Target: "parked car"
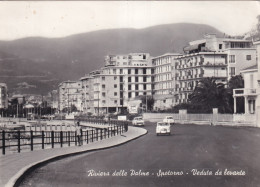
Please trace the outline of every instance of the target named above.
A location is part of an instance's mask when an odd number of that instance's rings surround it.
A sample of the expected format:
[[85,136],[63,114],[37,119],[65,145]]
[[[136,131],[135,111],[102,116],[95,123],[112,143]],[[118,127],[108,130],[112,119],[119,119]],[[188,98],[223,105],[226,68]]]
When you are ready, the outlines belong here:
[[132,122],[133,125],[136,126],[144,126],[144,121],[142,117],[135,117]]
[[162,122],[157,122],[156,131],[157,136],[163,134],[165,134],[170,135],[171,133],[171,128],[170,123]]
[[175,121],[172,116],[166,116],[163,120],[163,122],[168,123],[171,125],[172,125],[176,122]]

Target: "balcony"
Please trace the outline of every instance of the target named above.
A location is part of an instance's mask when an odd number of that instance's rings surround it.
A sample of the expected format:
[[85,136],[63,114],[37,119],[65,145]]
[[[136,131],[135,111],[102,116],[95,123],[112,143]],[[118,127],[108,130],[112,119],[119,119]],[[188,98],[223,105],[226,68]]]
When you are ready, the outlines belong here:
[[256,90],[257,89],[234,89],[233,92],[233,96],[238,96],[236,97],[241,96],[256,96],[257,95]]

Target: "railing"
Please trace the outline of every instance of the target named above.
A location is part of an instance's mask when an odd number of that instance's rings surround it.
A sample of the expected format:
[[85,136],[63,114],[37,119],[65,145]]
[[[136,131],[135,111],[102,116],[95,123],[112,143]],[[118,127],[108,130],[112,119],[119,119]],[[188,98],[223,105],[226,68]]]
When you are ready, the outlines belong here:
[[[0,149],[2,149],[2,154],[5,155],[7,151],[12,152],[16,152],[20,153],[22,150],[27,151],[32,151],[35,149],[40,149],[53,148],[58,146],[60,147],[77,145],[78,143],[76,132],[71,130],[67,131],[53,131],[55,130],[49,131],[17,130],[2,130],[0,133]],[[88,121],[94,124],[104,125],[105,124],[109,124],[109,126],[92,127],[90,126],[82,126],[81,136],[81,143],[82,145],[108,138],[121,134],[128,130],[128,122],[126,121],[111,120],[107,123],[104,123],[104,120],[88,119]]]

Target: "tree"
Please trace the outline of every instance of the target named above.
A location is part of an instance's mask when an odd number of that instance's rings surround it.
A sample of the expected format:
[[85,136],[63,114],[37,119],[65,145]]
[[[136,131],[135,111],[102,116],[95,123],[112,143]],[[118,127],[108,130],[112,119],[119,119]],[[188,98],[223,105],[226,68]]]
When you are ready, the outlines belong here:
[[244,88],[244,80],[241,74],[240,75],[232,76],[228,83],[228,88],[233,91],[233,89],[242,88]]
[[253,39],[255,41],[259,41],[260,39],[260,15],[259,15],[256,17],[257,21],[256,25],[254,25],[254,27],[247,33],[246,33],[244,38],[247,39],[251,39],[249,40]]
[[62,109],[63,114],[64,113],[71,112],[77,112],[78,111],[76,106],[74,104],[72,105],[70,106],[72,107],[67,107]]
[[211,112],[213,107],[214,108],[218,108],[219,112],[226,113],[230,113],[232,112],[232,108],[230,105],[228,98],[228,94],[224,84],[222,83],[216,83],[216,79],[212,78],[203,78],[199,83],[194,90],[192,94],[189,95],[189,100],[192,105],[196,108],[196,107],[201,109],[205,112]]
[[154,102],[154,100],[152,96],[142,96],[141,98],[142,102],[142,106],[145,106],[147,103],[147,108],[150,112],[153,108]]

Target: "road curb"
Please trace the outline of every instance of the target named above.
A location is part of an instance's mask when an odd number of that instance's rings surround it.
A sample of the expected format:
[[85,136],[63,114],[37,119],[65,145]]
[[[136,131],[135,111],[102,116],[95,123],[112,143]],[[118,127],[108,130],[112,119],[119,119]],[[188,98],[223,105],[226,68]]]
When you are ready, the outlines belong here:
[[30,173],[35,169],[48,163],[57,160],[67,157],[81,154],[89,152],[95,152],[93,151],[103,150],[115,147],[122,145],[139,138],[147,134],[149,132],[145,129],[143,129],[144,131],[145,132],[133,138],[120,143],[109,146],[101,147],[102,148],[97,148],[86,150],[69,153],[55,156],[50,157],[40,161],[35,162],[23,168],[12,177],[5,186],[6,187],[15,187],[19,186],[22,180]]

